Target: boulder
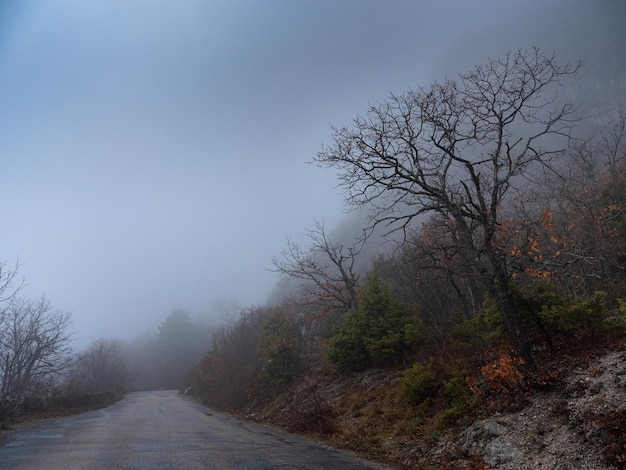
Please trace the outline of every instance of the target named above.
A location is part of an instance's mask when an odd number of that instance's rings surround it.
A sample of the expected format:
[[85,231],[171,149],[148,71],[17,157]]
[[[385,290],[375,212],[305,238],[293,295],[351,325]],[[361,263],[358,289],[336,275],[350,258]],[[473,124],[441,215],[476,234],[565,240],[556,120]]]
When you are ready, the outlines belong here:
[[494,466],[514,460],[520,453],[513,443],[504,437],[507,432],[507,428],[499,423],[494,419],[487,419],[476,422],[464,431],[461,438],[461,449],[467,456],[480,456],[489,465]]

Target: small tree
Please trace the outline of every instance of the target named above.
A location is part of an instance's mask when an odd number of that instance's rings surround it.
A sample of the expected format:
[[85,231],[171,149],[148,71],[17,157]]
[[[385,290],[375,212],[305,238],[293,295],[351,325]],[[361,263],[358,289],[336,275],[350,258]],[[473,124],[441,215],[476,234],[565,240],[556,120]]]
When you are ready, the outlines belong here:
[[262,374],[266,380],[278,389],[292,381],[294,377],[299,371],[301,360],[299,352],[297,332],[292,322],[281,310],[275,309],[269,315],[262,327],[259,339],[259,354],[263,361]]
[[71,318],[69,314],[53,309],[46,298],[42,297],[38,302],[20,299],[13,299],[10,305],[0,316],[0,399],[25,397],[37,393],[47,393],[57,376],[71,365],[71,334],[69,330]]
[[84,393],[94,393],[108,391],[123,393],[126,389],[131,375],[127,357],[124,352],[122,342],[118,340],[100,338],[92,343],[90,347],[81,355],[69,374],[68,381]]
[[273,257],[272,262],[276,271],[291,279],[302,281],[302,299],[299,303],[320,307],[327,311],[338,310],[345,312],[357,306],[358,302],[357,292],[359,284],[359,274],[354,267],[364,240],[358,240],[353,244],[349,246],[333,243],[326,232],[323,223],[317,223],[314,229],[308,230],[308,236],[311,241],[311,245],[306,251],[291,240],[287,240],[287,248],[282,252],[280,257]]
[[337,328],[328,345],[327,356],[331,363],[339,370],[343,372],[358,371],[366,369],[372,365],[372,361],[371,356],[366,346],[362,333],[365,327],[356,311],[350,311],[346,315],[342,326]]
[[382,282],[375,271],[370,275],[361,291],[359,308],[347,313],[344,325],[338,329],[329,344],[328,357],[341,371],[358,370],[373,366],[385,366],[399,361],[405,353],[409,351],[416,341],[418,329],[417,321],[410,313],[408,307],[393,296],[388,285]]

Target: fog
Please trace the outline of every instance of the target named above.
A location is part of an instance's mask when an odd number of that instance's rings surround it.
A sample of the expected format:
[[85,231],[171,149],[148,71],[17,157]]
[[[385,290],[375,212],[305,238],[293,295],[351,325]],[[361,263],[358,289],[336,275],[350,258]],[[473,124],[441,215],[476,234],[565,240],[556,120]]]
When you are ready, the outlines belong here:
[[[45,293],[57,308],[71,312],[78,341],[85,343],[102,336],[128,339],[156,326],[175,309],[183,308],[197,315],[223,315],[219,305],[263,305],[278,283],[270,259],[282,251],[287,237],[306,243],[306,230],[316,219],[332,229],[344,219],[345,210],[334,173],[308,164],[331,134],[330,125],[348,124],[371,103],[459,72],[512,49],[536,45],[554,51],[565,60],[581,60],[589,66],[578,81],[581,89],[593,88],[610,103],[612,91],[625,89],[623,37],[624,11],[620,1],[528,0],[523,2],[446,0],[419,1],[325,0],[286,1],[128,0],[19,0],[2,2],[0,13],[0,260],[12,265],[18,258],[27,284],[22,294],[35,297]],[[602,83],[602,67],[618,67],[608,83]]]

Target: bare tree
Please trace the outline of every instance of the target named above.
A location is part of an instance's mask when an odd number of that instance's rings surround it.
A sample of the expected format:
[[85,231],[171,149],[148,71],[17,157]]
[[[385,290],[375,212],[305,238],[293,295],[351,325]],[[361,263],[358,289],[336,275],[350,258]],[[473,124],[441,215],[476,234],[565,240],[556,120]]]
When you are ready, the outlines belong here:
[[46,298],[42,298],[36,302],[15,298],[0,317],[0,398],[19,398],[36,393],[46,392],[59,373],[67,368],[71,363],[71,351],[70,314],[53,309]]
[[532,362],[530,339],[510,289],[510,275],[506,252],[499,247],[497,240],[501,207],[514,190],[521,188],[537,167],[549,165],[554,157],[562,155],[570,135],[570,118],[575,109],[570,103],[560,103],[557,95],[560,78],[576,73],[577,67],[567,64],[561,67],[553,56],[534,49],[530,51],[519,50],[498,60],[491,60],[454,80],[435,82],[430,88],[411,91],[370,108],[364,117],[357,117],[352,128],[345,127],[333,128],[334,144],[322,148],[315,158],[317,164],[340,169],[340,184],[345,188],[347,204],[354,206],[370,205],[375,208],[371,226],[386,225],[390,231],[406,230],[417,217],[426,213],[436,213],[445,219],[464,247],[469,251],[473,269],[484,282],[497,303],[516,347],[527,363]]
[[68,378],[71,383],[84,393],[93,393],[113,391],[121,393],[125,390],[131,375],[127,357],[124,351],[123,344],[120,340],[100,338],[92,343],[90,347],[81,355],[71,370]]
[[291,239],[287,239],[287,248],[282,252],[280,257],[273,257],[272,262],[276,271],[284,275],[288,278],[301,281],[302,293],[301,304],[318,306],[328,310],[337,310],[348,311],[356,307],[358,303],[357,293],[359,278],[355,265],[363,240],[359,240],[349,246],[333,243],[326,232],[323,223],[317,222],[314,228],[307,233],[312,245],[305,251]]
[[0,316],[4,310],[5,311],[17,295],[24,285],[24,280],[18,278],[19,268],[19,261],[18,259],[12,269],[7,267],[5,262],[0,262]]

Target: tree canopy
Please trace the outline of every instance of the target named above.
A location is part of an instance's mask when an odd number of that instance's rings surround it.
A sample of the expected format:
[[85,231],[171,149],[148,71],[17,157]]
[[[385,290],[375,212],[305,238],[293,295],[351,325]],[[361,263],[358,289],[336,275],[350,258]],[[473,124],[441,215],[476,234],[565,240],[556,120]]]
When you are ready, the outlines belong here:
[[356,117],[353,127],[333,127],[333,144],[322,149],[314,159],[319,165],[336,168],[349,205],[373,208],[372,227],[383,224],[391,231],[408,229],[419,215],[428,213],[440,216],[449,232],[466,253],[476,274],[484,281],[497,303],[518,350],[527,361],[531,360],[529,339],[511,295],[507,253],[498,243],[502,206],[513,193],[517,194],[540,167],[552,168],[554,158],[564,154],[568,147],[574,106],[560,99],[558,92],[561,79],[574,74],[578,68],[569,64],[559,65],[554,55],[548,55],[537,49],[512,51],[500,59],[493,59],[456,78],[434,83],[429,89],[411,90],[401,95],[393,95],[386,101],[369,109],[365,116]]

